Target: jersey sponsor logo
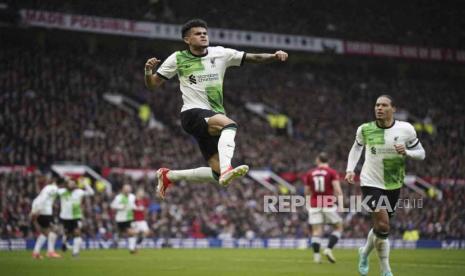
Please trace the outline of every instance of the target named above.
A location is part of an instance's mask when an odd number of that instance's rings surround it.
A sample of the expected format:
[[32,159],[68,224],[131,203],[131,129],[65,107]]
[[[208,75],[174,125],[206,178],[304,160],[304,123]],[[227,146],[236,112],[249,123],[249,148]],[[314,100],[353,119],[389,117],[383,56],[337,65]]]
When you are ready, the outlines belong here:
[[378,148],[373,146],[373,147],[370,148],[370,150],[373,155],[380,154],[397,154],[395,148],[382,148],[378,147]]
[[194,84],[206,82],[219,81],[219,74],[213,74],[195,75],[192,74],[188,77],[190,84]]
[[190,84],[197,84],[197,82],[196,77],[192,74],[188,77],[189,79]]
[[197,75],[197,79],[199,83],[211,81],[217,81],[219,80],[219,76],[216,72],[215,74],[209,74],[201,75]]

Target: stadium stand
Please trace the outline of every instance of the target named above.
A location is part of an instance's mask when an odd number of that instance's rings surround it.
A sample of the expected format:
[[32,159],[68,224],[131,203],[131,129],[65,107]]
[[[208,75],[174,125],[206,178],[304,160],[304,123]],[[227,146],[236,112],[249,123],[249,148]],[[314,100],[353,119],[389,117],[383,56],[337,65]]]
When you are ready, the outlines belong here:
[[[222,7],[229,12],[225,13],[215,8],[215,1],[211,0],[187,1],[174,1],[160,0],[156,1],[142,0],[128,2],[119,0],[112,1],[112,5],[86,0],[78,3],[60,2],[49,0],[44,1],[26,0],[18,4],[18,8],[27,8],[123,18],[181,24],[193,17],[200,17],[205,19],[210,25],[215,27],[292,34],[298,34],[380,42],[441,47],[448,47],[465,48],[465,37],[459,26],[464,25],[465,15],[457,2],[440,3],[430,0],[425,2],[420,0],[405,2],[393,1],[378,3],[366,0],[355,3],[340,1],[312,1],[309,6],[308,1],[290,0],[274,0],[271,5],[267,0],[248,1],[244,0],[223,3]],[[289,20],[288,14],[292,14],[300,20]],[[432,20],[422,20],[428,17]]]
[[[418,229],[423,238],[465,238],[463,211],[464,185],[448,185],[447,179],[463,179],[465,170],[464,151],[465,116],[462,111],[461,96],[464,81],[458,77],[440,78],[442,65],[415,64],[410,66],[427,67],[417,75],[404,64],[382,60],[355,65],[351,60],[335,59],[327,65],[324,57],[313,62],[301,62],[287,68],[246,66],[240,69],[232,69],[226,84],[226,107],[231,117],[239,123],[241,131],[237,138],[237,159],[258,168],[268,168],[279,173],[293,173],[292,182],[302,191],[298,175],[312,166],[315,154],[324,148],[332,156],[333,164],[340,172],[344,172],[347,153],[352,143],[356,126],[372,118],[373,99],[379,94],[387,92],[393,95],[404,112],[415,124],[432,126],[432,131],[419,131],[420,138],[428,153],[426,162],[408,165],[410,171],[433,182],[443,193],[443,198],[424,198],[423,209],[403,209],[398,211],[392,236],[401,237],[406,229]],[[162,167],[185,168],[204,163],[194,141],[180,130],[178,116],[181,101],[176,82],[167,83],[161,91],[149,92],[143,86],[142,65],[149,53],[106,52],[101,48],[90,54],[86,44],[70,45],[64,42],[41,42],[37,34],[37,45],[33,49],[11,40],[3,46],[0,55],[0,126],[1,164],[46,167],[56,161],[72,161],[84,163],[96,168],[113,167],[155,168]],[[152,197],[155,183],[145,179],[137,181],[113,174],[109,178],[116,190],[124,183],[145,188],[151,196],[150,223],[155,237],[307,237],[308,229],[304,210],[291,214],[268,215],[262,211],[263,196],[271,192],[256,184],[243,181],[225,190],[213,185],[197,185],[181,183],[170,190],[169,201],[161,202]],[[33,235],[28,217],[31,201],[43,183],[43,174],[38,171],[28,174],[0,174],[1,237],[29,237]],[[114,229],[109,195],[100,194],[85,201],[86,235],[111,239]],[[147,128],[136,115],[127,113],[106,102],[103,98],[105,92],[120,93],[150,105],[157,119],[167,125],[163,130]],[[292,118],[293,135],[277,134],[267,121],[254,116],[245,109],[246,102],[263,102]],[[349,215],[345,217],[346,230],[344,237],[363,237],[368,230],[367,215]],[[359,194],[358,188],[344,185],[345,194]],[[417,195],[404,188],[404,197],[413,198]]]

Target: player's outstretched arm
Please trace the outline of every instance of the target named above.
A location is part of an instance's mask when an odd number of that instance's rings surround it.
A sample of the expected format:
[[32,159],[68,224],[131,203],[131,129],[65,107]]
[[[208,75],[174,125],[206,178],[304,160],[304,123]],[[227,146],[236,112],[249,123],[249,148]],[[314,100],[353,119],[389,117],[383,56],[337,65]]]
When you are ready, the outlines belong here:
[[283,62],[287,60],[289,55],[285,52],[280,50],[278,52],[277,50],[274,54],[266,53],[247,53],[245,57],[245,61],[251,63],[263,63],[274,62],[278,61]]
[[153,71],[155,68],[160,62],[161,61],[156,58],[152,58],[148,59],[145,65],[145,84],[148,89],[152,90],[162,85],[164,81],[165,80],[156,74],[153,74]]

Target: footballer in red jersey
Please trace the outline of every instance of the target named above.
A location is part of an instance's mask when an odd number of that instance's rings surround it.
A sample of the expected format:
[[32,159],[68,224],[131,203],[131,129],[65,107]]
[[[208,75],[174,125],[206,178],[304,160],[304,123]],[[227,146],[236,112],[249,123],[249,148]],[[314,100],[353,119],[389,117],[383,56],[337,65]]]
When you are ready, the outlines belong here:
[[144,196],[146,195],[143,189],[139,189],[136,194],[136,198],[135,202],[136,208],[134,211],[134,215],[133,228],[136,232],[138,236],[137,245],[140,245],[145,237],[147,237],[150,233],[150,229],[146,220],[145,219],[150,202],[148,198]]
[[327,153],[322,152],[317,156],[316,161],[317,167],[307,172],[304,178],[306,189],[306,195],[310,196],[310,206],[307,207],[309,212],[309,223],[312,227],[312,245],[314,253],[314,262],[319,263],[321,262],[320,250],[321,238],[323,234],[323,225],[328,224],[333,225],[334,229],[329,238],[328,246],[323,253],[332,264],[336,261],[331,249],[333,248],[341,236],[342,230],[342,220],[338,213],[338,207],[342,209],[342,191],[340,185],[339,176],[337,172],[329,166]]

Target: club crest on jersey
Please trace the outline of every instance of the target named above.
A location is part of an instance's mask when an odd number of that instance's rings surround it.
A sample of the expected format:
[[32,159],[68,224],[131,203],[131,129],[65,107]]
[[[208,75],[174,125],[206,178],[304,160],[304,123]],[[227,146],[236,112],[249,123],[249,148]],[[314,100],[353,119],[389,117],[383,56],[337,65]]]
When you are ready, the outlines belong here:
[[216,66],[215,62],[216,58],[210,58],[210,63],[212,68],[215,68]]
[[377,151],[376,152],[376,147],[371,147],[371,153],[375,155]]

